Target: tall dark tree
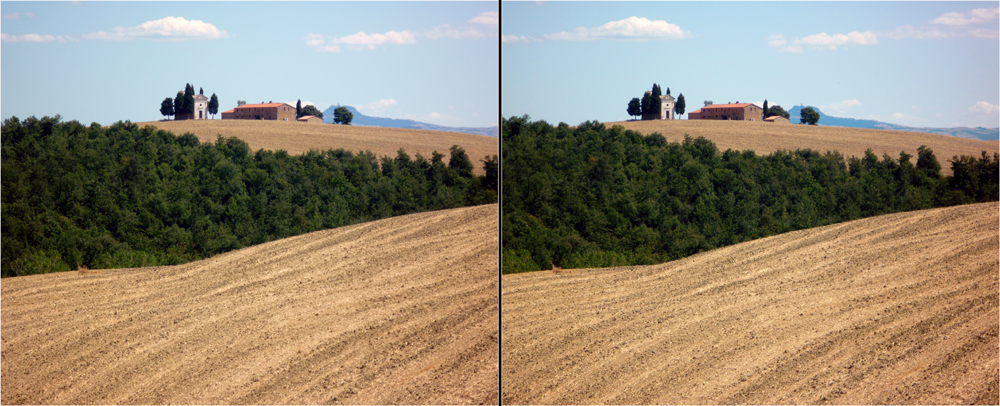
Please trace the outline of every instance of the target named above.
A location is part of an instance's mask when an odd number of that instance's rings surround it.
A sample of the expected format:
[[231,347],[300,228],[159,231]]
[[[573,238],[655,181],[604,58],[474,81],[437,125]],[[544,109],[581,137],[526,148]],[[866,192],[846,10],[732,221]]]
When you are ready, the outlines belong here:
[[628,114],[634,118],[639,115],[641,115],[642,110],[641,109],[641,102],[639,98],[634,98],[629,102],[627,110]]
[[174,108],[173,101],[169,96],[162,101],[160,109],[161,115],[166,116],[172,116],[174,113]]
[[178,92],[174,100],[174,111],[175,119],[180,119],[185,116],[183,115],[184,107],[184,96],[183,92],[179,91]]
[[658,117],[662,108],[662,103],[660,97],[662,94],[661,89],[658,85],[654,83],[651,93],[650,109],[650,113],[657,117]]
[[819,114],[816,110],[811,107],[806,107],[801,110],[800,117],[800,123],[802,124],[817,125],[820,118]]
[[653,97],[651,93],[644,93],[640,103],[640,114],[644,116],[648,114],[652,114],[654,111],[652,104]]
[[683,93],[681,93],[676,100],[675,105],[675,113],[678,115],[682,115],[685,113],[686,107],[686,102]]
[[184,96],[184,114],[187,114],[189,118],[194,118],[190,116],[192,116],[194,111],[194,90],[193,85],[187,84],[185,89]]
[[203,88],[199,88],[199,93],[200,95],[204,95],[203,90]]
[[302,116],[302,112],[301,99],[299,99],[296,104],[296,118],[301,118]]
[[219,102],[217,96],[213,93],[209,101],[208,106],[208,110],[209,114],[212,114],[214,119],[214,115],[218,113]]
[[765,118],[769,117],[768,112],[769,110],[768,101],[765,99],[762,110],[763,116],[763,118]]
[[666,93],[666,95],[670,95],[670,93],[671,95],[670,90],[668,86]]

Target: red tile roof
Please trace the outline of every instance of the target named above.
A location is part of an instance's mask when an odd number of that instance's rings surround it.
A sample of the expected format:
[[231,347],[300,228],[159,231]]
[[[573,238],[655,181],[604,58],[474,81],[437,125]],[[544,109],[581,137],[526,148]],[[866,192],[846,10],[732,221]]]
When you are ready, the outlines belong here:
[[702,109],[700,109],[693,111],[687,113],[690,114],[697,114],[701,113]]
[[727,108],[744,108],[748,106],[753,105],[752,103],[733,103],[729,104],[715,104],[708,106],[704,107],[704,109]]
[[233,109],[231,109],[227,111],[222,112],[223,114],[228,113],[233,113],[235,112],[235,108]]
[[[247,104],[240,106],[236,107],[236,109],[245,108],[269,108],[278,107],[284,105],[289,105],[286,103],[263,103],[261,104]],[[290,104],[289,107],[291,107]]]

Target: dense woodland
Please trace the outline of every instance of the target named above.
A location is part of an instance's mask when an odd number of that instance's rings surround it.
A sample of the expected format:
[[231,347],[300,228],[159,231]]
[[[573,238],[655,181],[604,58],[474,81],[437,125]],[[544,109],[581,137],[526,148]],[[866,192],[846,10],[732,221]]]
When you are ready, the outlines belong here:
[[459,145],[451,148],[449,160],[436,151],[430,159],[400,150],[396,157],[377,157],[370,152],[354,153],[340,149],[293,156],[284,151],[251,151],[246,143],[234,137],[203,144],[192,134],[177,135],[148,126],[141,128],[129,122],[119,122],[105,129],[96,123],[87,127],[76,121],[63,122],[57,117],[4,120],[2,128],[2,276],[10,276],[70,270],[78,267],[107,268],[177,264],[260,243],[313,231],[410,213],[497,202],[499,164],[496,156],[482,159],[486,176],[473,175],[474,164]]
[[921,147],[916,158],[902,151],[897,158],[885,155],[880,158],[869,150],[863,157],[845,157],[836,152],[822,154],[813,150],[781,151],[761,156],[752,151],[720,151],[709,139],[685,137],[681,143],[668,143],[660,133],[647,136],[617,126],[610,128],[596,122],[586,122],[574,128],[562,123],[555,127],[543,121],[531,122],[527,116],[502,120],[502,209],[503,273],[549,269],[553,266],[569,268],[651,264],[685,257],[699,252],[780,233],[895,212],[998,200],[999,156],[955,157],[950,161],[954,176],[942,177],[940,163],[929,148]]

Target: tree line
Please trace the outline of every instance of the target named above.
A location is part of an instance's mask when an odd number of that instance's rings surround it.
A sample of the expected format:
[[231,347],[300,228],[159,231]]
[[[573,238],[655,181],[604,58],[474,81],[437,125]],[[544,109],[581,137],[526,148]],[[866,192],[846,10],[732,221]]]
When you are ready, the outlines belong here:
[[436,151],[429,158],[400,149],[395,157],[336,149],[293,156],[284,151],[252,151],[241,139],[219,137],[215,143],[202,143],[192,134],[175,135],[151,126],[141,127],[126,121],[105,128],[96,123],[86,126],[76,121],[62,122],[59,116],[20,120],[15,116],[2,122],[2,198],[0,251],[3,277],[74,269],[78,267],[110,268],[178,264],[253,245],[308,232],[416,212],[497,202],[499,163],[496,156],[482,159],[485,176],[473,175],[473,163],[460,146],[450,148],[450,160]]
[[701,137],[670,143],[658,132],[645,137],[638,132],[587,121],[573,129],[564,123],[555,126],[523,116],[502,120],[502,271],[506,273],[551,269],[552,265],[569,268],[654,264],[737,243],[786,232],[889,213],[987,201],[1000,199],[1000,157],[983,152],[981,157],[962,156],[951,159],[952,176],[942,176],[941,165],[930,148],[921,145],[916,158],[903,151],[896,158],[867,151],[863,157],[845,157],[838,152],[821,153],[808,149],[759,155],[752,151],[719,151],[713,142]]

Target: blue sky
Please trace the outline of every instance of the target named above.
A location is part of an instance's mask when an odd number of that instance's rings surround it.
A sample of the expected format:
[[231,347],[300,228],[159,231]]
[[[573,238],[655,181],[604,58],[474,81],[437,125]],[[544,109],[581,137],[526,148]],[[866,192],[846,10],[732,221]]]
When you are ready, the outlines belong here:
[[676,97],[683,92],[689,112],[704,106],[703,101],[776,103],[788,109],[797,104],[815,105],[831,116],[870,119],[916,127],[997,126],[1000,121],[1000,47],[997,2],[503,2],[501,58],[501,112],[504,117],[527,115],[550,122],[574,125],[587,120],[614,121],[627,120],[626,105],[656,83]]
[[499,81],[499,3],[493,2],[9,2],[0,2],[2,13],[0,114],[4,118],[62,114],[63,119],[110,124],[119,120],[145,121],[162,119],[158,111],[162,99],[172,97],[188,83],[220,98],[220,112],[235,107],[237,100],[312,103],[322,110],[334,104],[353,105],[366,115],[410,119],[446,126],[481,127],[498,125]]

